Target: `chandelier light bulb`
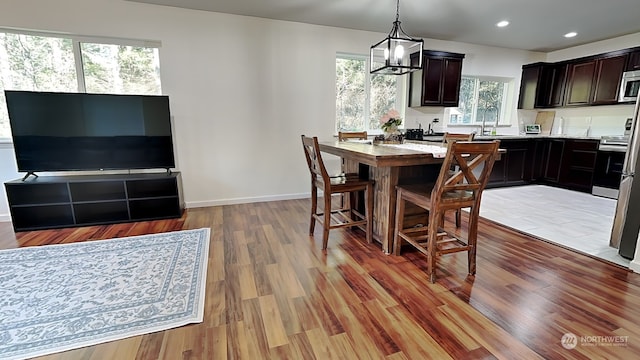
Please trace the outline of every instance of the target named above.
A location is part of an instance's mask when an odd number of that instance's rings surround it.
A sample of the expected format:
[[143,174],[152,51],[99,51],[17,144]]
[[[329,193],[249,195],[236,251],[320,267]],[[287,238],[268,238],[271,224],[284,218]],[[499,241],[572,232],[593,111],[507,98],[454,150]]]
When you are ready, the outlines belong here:
[[404,48],[402,45],[398,44],[395,49],[394,53],[396,62],[399,64],[401,63],[404,56]]

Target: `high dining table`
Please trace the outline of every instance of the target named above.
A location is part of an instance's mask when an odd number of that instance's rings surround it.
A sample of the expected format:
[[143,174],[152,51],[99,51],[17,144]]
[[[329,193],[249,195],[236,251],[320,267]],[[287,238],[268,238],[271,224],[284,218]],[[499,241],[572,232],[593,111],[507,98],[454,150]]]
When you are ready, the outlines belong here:
[[383,252],[388,254],[392,251],[395,219],[396,185],[421,182],[431,182],[436,180],[447,148],[435,144],[429,145],[406,144],[400,145],[376,145],[360,142],[319,142],[320,151],[338,156],[343,159],[344,172],[357,172],[375,181],[374,188],[374,213],[373,238],[381,243]]

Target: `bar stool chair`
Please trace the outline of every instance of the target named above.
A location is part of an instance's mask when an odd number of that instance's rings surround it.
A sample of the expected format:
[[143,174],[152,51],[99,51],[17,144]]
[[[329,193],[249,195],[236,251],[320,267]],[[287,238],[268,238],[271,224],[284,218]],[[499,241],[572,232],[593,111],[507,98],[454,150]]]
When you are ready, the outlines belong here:
[[[342,142],[343,141],[349,141],[350,139],[359,140],[368,140],[368,136],[367,131],[360,131],[358,132],[338,132],[338,141]],[[360,203],[359,199],[362,194],[358,194],[352,198],[352,202],[351,206],[354,206],[355,203]],[[341,169],[342,173],[347,172],[345,161],[345,159],[342,159],[341,164]],[[341,195],[341,206],[348,200],[346,195]]]
[[446,146],[449,142],[458,141],[473,141],[475,136],[475,133],[468,133],[470,134],[463,133],[453,133],[445,132],[445,133],[443,137],[443,142]]
[[[372,243],[373,223],[373,181],[360,178],[358,174],[348,173],[333,177],[329,176],[323,162],[319,148],[317,137],[308,137],[301,135],[302,142],[311,177],[311,212],[309,234],[313,236],[316,220],[323,226],[322,250],[327,248],[329,233],[331,229],[364,225],[367,243]],[[360,191],[365,191],[365,215],[354,208],[351,196]],[[345,201],[338,210],[332,210],[332,194],[344,194],[349,197],[349,201]],[[317,189],[323,190],[323,199],[324,205],[323,212],[318,212]]]
[[[476,133],[468,133],[470,134],[462,133],[453,133],[445,132],[443,139],[443,143],[446,147],[448,143],[458,141],[473,141]],[[461,209],[457,209],[455,212],[455,221],[456,227],[461,227]],[[451,170],[454,171],[456,170],[456,165],[454,164]]]
[[[463,251],[468,251],[468,272],[473,275],[476,271],[476,256],[477,230],[481,195],[493,166],[499,146],[499,140],[487,142],[452,142],[448,144],[448,149],[438,177],[435,183],[401,186],[397,186],[396,218],[394,238],[394,255],[399,255],[404,240],[427,256],[430,281],[434,283],[436,279],[436,258],[441,255]],[[445,211],[460,209],[470,207],[469,220],[466,239],[461,236],[445,230],[443,219]],[[406,201],[412,203],[428,211],[428,221],[426,226],[403,229],[403,221]],[[458,168],[455,172],[449,171],[455,162]]]
[[367,140],[368,136],[366,131],[362,131],[360,132],[339,132],[338,135],[338,140],[341,141],[346,141],[350,139],[363,140]]

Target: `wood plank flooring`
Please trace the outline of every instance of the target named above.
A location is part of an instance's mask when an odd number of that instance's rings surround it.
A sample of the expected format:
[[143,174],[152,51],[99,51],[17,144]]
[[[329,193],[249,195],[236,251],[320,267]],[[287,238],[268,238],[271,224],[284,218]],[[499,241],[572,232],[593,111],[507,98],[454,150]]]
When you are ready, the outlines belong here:
[[[379,244],[367,245],[360,230],[331,230],[328,251],[321,251],[321,228],[317,225],[315,238],[308,235],[309,200],[282,201],[191,209],[180,219],[67,229],[14,233],[9,223],[0,223],[0,249],[110,238],[204,227],[212,228],[204,322],[164,331],[46,356],[41,359],[449,359],[640,359],[640,276],[622,268],[528,237],[487,221],[481,221],[479,228],[478,269],[476,277],[467,277],[466,253],[445,256],[438,260],[438,282],[430,284],[425,273],[426,261],[419,252],[404,251],[402,256],[383,255]],[[576,348],[565,350],[560,340],[566,332],[577,335]],[[612,345],[610,336],[627,337],[625,342]]]

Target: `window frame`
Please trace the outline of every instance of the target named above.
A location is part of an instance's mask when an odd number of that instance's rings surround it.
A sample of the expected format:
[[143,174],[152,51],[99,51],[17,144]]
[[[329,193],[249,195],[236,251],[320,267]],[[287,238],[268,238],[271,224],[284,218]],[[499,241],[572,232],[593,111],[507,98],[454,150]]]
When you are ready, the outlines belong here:
[[[353,53],[337,52],[334,61],[338,59],[357,60],[364,61],[365,77],[365,108],[363,113],[365,126],[363,129],[359,129],[356,131],[366,131],[370,135],[379,135],[384,133],[380,128],[370,128],[370,123],[369,121],[371,114],[370,110],[371,106],[371,76],[383,76],[385,75],[372,74],[367,70],[370,69],[370,58],[369,54],[357,54]],[[405,92],[401,90],[405,88],[406,76],[396,76],[396,87],[395,91],[396,95],[394,103],[394,107],[401,115],[404,121],[405,99]],[[338,116],[334,120],[334,131],[336,137],[339,130],[338,129]],[[402,129],[405,127],[406,120],[398,127]],[[334,89],[335,87],[335,79],[334,81]]]
[[[86,86],[82,55],[81,44],[86,43],[123,46],[155,48],[158,52],[158,57],[160,56],[161,42],[153,40],[125,39],[125,38],[109,37],[78,35],[62,33],[17,29],[4,27],[0,27],[0,33],[7,33],[32,36],[58,38],[71,40],[72,44],[72,51],[74,58],[74,67],[76,72],[77,84],[77,93],[86,93]],[[0,143],[8,144],[12,144],[13,140],[11,136],[8,137],[0,136]],[[160,83],[160,89],[162,94],[162,83]]]
[[491,81],[503,83],[503,89],[500,110],[497,123],[494,121],[485,121],[485,125],[496,126],[511,126],[510,118],[511,110],[510,106],[513,96],[514,83],[515,79],[511,78],[490,76],[472,75],[462,75],[462,79],[473,79],[475,82],[473,97],[473,106],[471,111],[472,117],[472,121],[468,123],[463,123],[459,122],[451,123],[452,117],[454,111],[459,112],[458,107],[447,108],[447,126],[482,126],[483,120],[476,117],[477,114],[479,94],[479,85],[480,81]]

